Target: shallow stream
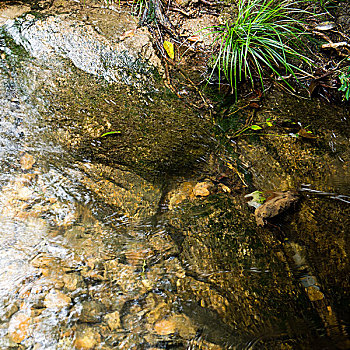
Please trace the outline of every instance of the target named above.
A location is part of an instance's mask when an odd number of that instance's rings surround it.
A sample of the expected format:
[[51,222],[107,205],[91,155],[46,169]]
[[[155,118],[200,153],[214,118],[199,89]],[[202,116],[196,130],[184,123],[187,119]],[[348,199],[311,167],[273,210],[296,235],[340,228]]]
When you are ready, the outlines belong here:
[[[345,109],[325,107],[322,103],[298,104],[299,112],[288,98],[277,95],[269,101],[269,108],[258,116],[262,122],[272,113],[277,118],[301,121],[315,127],[320,137],[316,140],[296,140],[292,137],[242,139],[232,144],[227,153],[215,136],[215,129],[208,117],[193,110],[164,89],[149,67],[125,55],[126,73],[114,74],[123,70],[122,65],[110,67],[111,54],[85,65],[84,50],[105,53],[105,41],[93,42],[90,25],[84,32],[83,15],[76,13],[74,19],[58,17],[40,20],[31,14],[16,21],[8,20],[0,30],[0,349],[277,349],[350,349],[348,334],[350,328],[349,289],[349,202],[349,113]],[[294,209],[268,227],[258,228],[244,195],[256,189],[263,191],[298,190],[304,182],[300,200]],[[92,22],[96,28],[106,12],[95,10]],[[75,54],[74,34],[79,37],[81,51]],[[327,125],[326,116],[334,119],[333,128]],[[143,80],[142,88],[132,82]]]

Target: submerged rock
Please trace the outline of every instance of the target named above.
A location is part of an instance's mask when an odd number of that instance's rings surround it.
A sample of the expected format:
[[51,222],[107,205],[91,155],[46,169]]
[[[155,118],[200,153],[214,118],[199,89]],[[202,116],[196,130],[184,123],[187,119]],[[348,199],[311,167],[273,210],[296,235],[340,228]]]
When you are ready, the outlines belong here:
[[92,349],[100,342],[101,338],[100,334],[92,327],[85,324],[81,324],[78,328],[75,334],[75,338],[74,343],[75,348],[81,350],[88,350]]
[[20,343],[29,336],[29,332],[30,328],[31,318],[27,315],[25,313],[19,312],[12,317],[10,321],[8,330],[8,334],[11,340],[16,343]]
[[93,323],[100,322],[104,313],[105,313],[105,307],[101,302],[92,300],[94,301],[86,301],[79,305],[77,307],[78,312],[80,321],[88,323]]
[[105,315],[104,318],[105,322],[107,323],[109,327],[112,331],[117,329],[121,327],[120,317],[120,313],[117,311],[110,313]]
[[54,308],[61,309],[61,308],[69,306],[71,303],[71,298],[67,295],[63,293],[58,290],[51,290],[46,296],[44,300],[44,303],[45,307],[50,308]]
[[205,197],[209,195],[213,187],[213,185],[212,183],[208,181],[203,181],[205,182],[200,182],[195,185],[193,189],[193,192],[195,196]]
[[20,162],[22,170],[28,170],[32,168],[35,163],[35,159],[34,158],[31,154],[27,153],[26,153],[21,157]]

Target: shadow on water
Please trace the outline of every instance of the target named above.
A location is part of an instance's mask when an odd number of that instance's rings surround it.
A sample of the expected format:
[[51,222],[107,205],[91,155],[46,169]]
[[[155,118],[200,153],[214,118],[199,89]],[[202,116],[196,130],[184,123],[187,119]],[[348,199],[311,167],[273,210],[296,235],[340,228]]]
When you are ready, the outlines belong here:
[[[10,27],[0,33],[0,99],[3,107],[0,112],[0,223],[0,299],[0,349],[7,349],[281,349],[345,349],[348,345],[349,310],[348,231],[350,210],[346,203],[304,191],[294,212],[286,213],[266,227],[258,228],[244,197],[246,190],[234,169],[234,160],[227,155],[216,155],[211,126],[206,117],[188,108],[153,81],[142,90],[121,84],[110,83],[77,69],[68,59],[53,56],[48,59],[35,59],[9,37]],[[323,147],[329,136],[326,129],[317,146],[279,138],[254,140],[253,147],[244,138],[237,143],[237,154],[251,176],[250,187],[261,190],[278,190],[297,189],[302,182],[313,184],[316,190],[334,193],[344,189],[350,183],[339,175],[337,159],[341,158],[342,174],[346,174],[348,133],[336,131],[339,154]],[[194,195],[197,183],[210,181],[212,186],[210,196]]]

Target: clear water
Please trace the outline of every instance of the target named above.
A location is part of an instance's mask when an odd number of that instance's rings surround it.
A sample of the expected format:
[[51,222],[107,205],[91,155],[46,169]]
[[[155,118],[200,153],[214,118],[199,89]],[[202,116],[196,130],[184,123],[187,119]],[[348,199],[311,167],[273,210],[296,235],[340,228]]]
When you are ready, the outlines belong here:
[[[226,164],[234,159],[218,153],[210,122],[155,84],[140,92],[126,85],[110,84],[103,79],[79,70],[69,60],[55,56],[45,59],[31,56],[9,36],[8,29],[0,34],[0,53],[4,55],[0,62],[0,238],[0,349],[7,349],[305,349],[344,349],[348,348],[349,314],[349,236],[349,207],[345,202],[305,192],[295,211],[277,221],[274,226],[258,229],[244,198],[245,190],[235,172],[230,173]],[[252,162],[246,170],[251,176],[251,182],[263,190],[295,188],[304,181],[320,191],[346,195],[349,182],[347,165],[349,133],[342,126],[348,126],[344,110],[335,110],[333,136],[329,139],[325,120],[318,127],[325,134],[318,144],[303,144],[282,152],[284,141],[255,141],[253,155],[244,140],[237,145],[241,163]],[[217,190],[207,198],[194,198],[190,194],[194,184],[209,177]],[[231,194],[218,190],[223,177],[232,189]],[[104,138],[99,137],[108,130],[121,132]],[[316,167],[309,167],[316,153]]]

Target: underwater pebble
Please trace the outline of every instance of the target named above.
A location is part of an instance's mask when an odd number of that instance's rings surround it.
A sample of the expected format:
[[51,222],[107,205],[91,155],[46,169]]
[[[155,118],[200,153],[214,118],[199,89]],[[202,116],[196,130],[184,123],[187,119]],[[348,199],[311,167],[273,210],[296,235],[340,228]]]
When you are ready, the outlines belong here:
[[20,162],[20,163],[22,170],[30,170],[36,162],[33,156],[27,153],[26,153],[21,157]]
[[193,192],[195,196],[205,197],[206,196],[210,195],[210,190],[212,187],[212,183],[210,182],[199,182],[201,183],[197,183],[193,189]]
[[29,330],[30,322],[31,320],[29,316],[21,312],[16,314],[11,318],[11,319],[9,323],[8,333],[9,337],[12,341],[16,343],[20,343],[25,339],[27,338],[29,334]]
[[80,288],[84,287],[84,281],[81,275],[80,275],[76,273],[72,273],[68,274],[65,274],[63,277],[63,281],[65,285],[65,288],[70,291],[74,291]]
[[74,345],[76,349],[83,350],[89,350],[94,348],[101,341],[101,337],[99,333],[98,332],[94,330],[94,328],[83,324],[83,325],[80,326],[76,332],[75,337]]
[[117,329],[121,327],[120,319],[120,315],[118,311],[115,311],[115,312],[107,314],[104,317],[104,319],[110,329],[113,330]]
[[154,331],[159,335],[163,336],[172,334],[176,332],[176,325],[173,321],[169,320],[161,320],[154,325]]
[[44,300],[44,303],[45,307],[50,308],[62,308],[70,305],[71,303],[71,298],[63,293],[57,290],[51,290],[46,296]]
[[83,322],[89,323],[93,323],[100,322],[102,317],[105,312],[105,307],[101,302],[97,301],[84,301],[77,307],[80,309],[79,314],[79,320]]

